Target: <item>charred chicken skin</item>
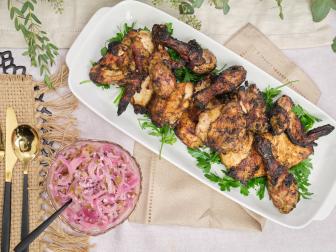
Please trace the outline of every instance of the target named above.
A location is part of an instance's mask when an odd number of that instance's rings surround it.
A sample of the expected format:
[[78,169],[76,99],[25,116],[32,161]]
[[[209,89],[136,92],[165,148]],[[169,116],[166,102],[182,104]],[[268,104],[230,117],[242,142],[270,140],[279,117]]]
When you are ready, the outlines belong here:
[[190,104],[190,100],[193,92],[193,87],[192,83],[179,83],[176,88],[171,94],[168,98],[163,98],[157,95],[153,97],[148,105],[148,111],[153,123],[160,127],[166,124],[171,125],[169,126],[175,127],[178,121],[181,117],[184,111],[188,108]]
[[153,41],[157,44],[159,44],[170,48],[175,50],[188,65],[193,72],[200,74],[210,73],[211,71],[215,69],[217,61],[213,53],[206,49],[202,49],[200,45],[194,40],[192,40],[187,43],[178,40],[174,38],[168,33],[166,25],[159,25],[157,24],[152,27]]
[[216,96],[222,94],[231,92],[235,90],[245,81],[246,77],[246,70],[241,66],[232,66],[225,70],[214,80],[213,84],[206,88],[196,93],[194,97],[195,104],[201,108],[203,108]]
[[299,200],[299,196],[298,187],[295,179],[293,175],[289,173],[288,168],[280,164],[275,158],[273,154],[272,149],[271,142],[264,138],[260,136],[256,136],[256,140],[255,142],[257,150],[261,156],[265,165],[267,176],[267,186],[270,197],[274,205],[278,208],[280,212],[286,214],[293,210]]
[[302,124],[300,120],[293,111],[294,104],[291,98],[283,94],[276,102],[274,107],[271,112],[270,121],[272,129],[272,132],[276,135],[280,134],[284,132],[287,134],[292,143],[305,147],[306,146],[315,145],[315,141],[319,138],[326,135],[330,134],[334,130],[334,126],[328,124],[314,129],[307,132],[305,132]]
[[264,133],[268,131],[269,127],[268,119],[266,113],[266,104],[263,98],[261,91],[257,88],[255,84],[253,84],[246,87],[240,87],[238,93],[238,99],[243,111],[246,116],[247,125],[248,129],[254,133]]

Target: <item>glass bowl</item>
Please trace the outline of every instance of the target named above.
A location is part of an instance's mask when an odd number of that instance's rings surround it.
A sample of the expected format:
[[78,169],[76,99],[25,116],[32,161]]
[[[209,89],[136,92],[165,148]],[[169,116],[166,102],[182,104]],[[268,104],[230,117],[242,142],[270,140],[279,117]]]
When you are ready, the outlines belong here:
[[58,209],[67,201],[72,198],[73,202],[67,207],[60,216],[61,220],[71,227],[74,231],[91,236],[95,236],[104,233],[125,221],[133,211],[138,201],[141,190],[141,171],[139,165],[129,152],[125,150],[119,145],[111,142],[94,140],[78,140],[72,144],[60,149],[55,155],[48,171],[46,187],[49,199],[54,209]]

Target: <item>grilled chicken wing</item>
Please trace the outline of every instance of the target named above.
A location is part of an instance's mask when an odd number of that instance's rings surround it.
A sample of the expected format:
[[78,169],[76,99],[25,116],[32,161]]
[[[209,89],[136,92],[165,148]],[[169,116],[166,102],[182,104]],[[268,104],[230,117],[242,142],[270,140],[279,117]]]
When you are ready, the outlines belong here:
[[262,157],[263,161],[265,165],[267,176],[267,186],[270,197],[274,205],[278,208],[281,213],[288,213],[294,209],[296,205],[299,200],[299,196],[298,187],[295,179],[293,175],[289,172],[287,167],[281,165],[275,158],[273,154],[272,149],[271,142],[264,138],[260,136],[256,136],[256,146],[257,150]]
[[200,45],[194,40],[192,40],[187,43],[178,40],[170,36],[167,30],[167,26],[163,25],[155,24],[152,29],[153,39],[156,44],[160,44],[167,47],[171,48],[178,52],[181,57],[184,61],[188,63],[188,65],[192,71],[199,74],[203,74],[208,73],[215,69],[217,60],[213,53],[206,49],[202,49]]
[[269,127],[268,120],[266,113],[266,104],[263,98],[262,94],[255,84],[251,84],[247,88],[243,87],[243,86],[239,88],[238,95],[238,99],[246,116],[247,125],[248,129],[254,133],[263,133],[267,132]]
[[165,124],[167,124],[174,127],[178,121],[181,117],[183,112],[188,108],[190,104],[190,100],[193,92],[193,87],[192,83],[179,83],[176,88],[171,94],[168,98],[163,98],[157,95],[153,97],[148,105],[148,109],[150,117],[154,124],[161,127]]
[[206,88],[198,92],[194,96],[195,104],[201,108],[204,108],[208,102],[209,102],[217,95],[231,92],[238,88],[245,80],[246,76],[246,70],[241,66],[232,66],[225,70],[214,80],[213,84]]
[[272,151],[274,156],[279,163],[284,166],[290,168],[296,165],[302,161],[308,158],[314,151],[312,146],[309,146],[303,147],[299,145],[293,144],[289,139],[285,133],[283,133],[279,135],[273,135],[269,133],[267,133],[262,135],[264,138],[271,142],[272,146]]
[[300,120],[292,110],[294,106],[294,104],[290,97],[284,95],[276,101],[275,105],[271,111],[270,123],[274,134],[281,134],[285,131],[292,143],[302,146],[307,146],[314,145],[316,140],[321,137],[330,134],[334,130],[334,126],[328,125],[321,126],[307,132],[305,132],[302,124]]

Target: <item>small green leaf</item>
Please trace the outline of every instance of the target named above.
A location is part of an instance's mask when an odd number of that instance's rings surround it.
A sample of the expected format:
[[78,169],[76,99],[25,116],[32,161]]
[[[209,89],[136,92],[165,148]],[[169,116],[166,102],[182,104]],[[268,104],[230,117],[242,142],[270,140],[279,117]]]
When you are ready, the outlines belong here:
[[90,80],[84,80],[80,82],[80,84],[91,83],[93,82]]
[[126,88],[122,86],[120,87],[119,88],[119,93],[115,98],[113,102],[114,104],[119,105],[121,99],[124,95],[126,89],[124,89]]
[[170,22],[165,24],[167,28],[167,32],[171,35],[173,34],[173,24]]
[[333,51],[336,53],[336,37],[335,37],[331,46]]
[[187,15],[195,14],[194,13],[194,7],[190,4],[186,2],[181,2],[181,4],[179,6],[179,10],[180,14]]
[[107,47],[103,47],[100,52],[101,54],[101,56],[105,56],[107,54],[108,50],[108,48]]
[[32,20],[33,18],[35,22],[39,24],[41,24],[41,22],[37,17],[35,14],[31,13]]
[[224,15],[228,14],[230,10],[230,7],[228,3],[228,0],[224,0],[223,3],[223,11]]
[[189,0],[190,3],[191,1],[192,6],[195,8],[200,8],[202,5],[204,1],[205,0]]
[[331,4],[330,0],[312,0],[311,3],[311,10],[314,22],[319,22],[323,20],[328,14],[331,8]]

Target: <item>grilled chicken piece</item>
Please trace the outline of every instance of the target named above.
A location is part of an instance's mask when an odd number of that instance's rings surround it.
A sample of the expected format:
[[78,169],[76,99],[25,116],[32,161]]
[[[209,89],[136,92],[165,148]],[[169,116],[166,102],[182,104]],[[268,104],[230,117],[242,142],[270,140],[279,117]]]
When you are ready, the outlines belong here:
[[248,130],[252,131],[253,133],[257,133],[259,134],[267,132],[269,127],[268,120],[266,113],[266,104],[262,95],[262,94],[255,84],[251,84],[246,88],[243,86],[239,88],[238,94],[238,98],[243,110],[246,115],[246,118]]
[[171,94],[168,98],[163,98],[157,95],[152,98],[148,105],[148,109],[150,117],[154,124],[161,127],[165,124],[175,127],[176,124],[181,117],[183,112],[189,107],[191,98],[193,91],[193,87],[192,83],[179,83],[176,88]]
[[169,55],[165,49],[160,46],[159,45],[157,49],[153,54],[151,58],[149,70],[150,75],[152,82],[153,88],[157,96],[164,98],[168,98],[176,88],[176,79],[169,64],[171,60]]
[[256,136],[256,142],[255,140],[257,150],[262,157],[263,161],[265,165],[267,176],[267,186],[270,197],[274,205],[278,208],[281,213],[288,213],[294,209],[296,205],[299,200],[299,196],[298,187],[295,179],[293,175],[289,172],[287,167],[281,165],[275,158],[272,151],[272,147],[271,142],[264,138],[260,136]]
[[162,24],[155,24],[152,29],[154,43],[162,45],[173,49],[178,52],[181,57],[184,61],[188,63],[189,68],[194,72],[199,74],[203,74],[208,73],[215,69],[217,61],[215,55],[207,49],[202,49],[200,45],[195,41],[197,40],[192,40],[187,43],[178,40],[174,38],[169,34],[167,30],[167,26]]
[[241,107],[237,101],[230,101],[229,103],[222,105],[215,106],[214,108],[205,111],[201,113],[199,117],[199,121],[196,128],[196,133],[205,143],[209,147],[221,153],[225,154],[228,152],[241,150],[248,136],[246,128],[246,120],[243,113]]
[[[185,111],[183,113],[175,129],[175,133],[183,143],[187,146],[191,148],[197,148],[203,145],[203,141],[196,134],[196,126],[199,120],[199,116],[202,111],[192,103],[189,108]],[[209,75],[194,85],[194,92],[199,91],[211,85],[211,76]],[[213,102],[208,104],[208,107],[214,106],[215,100]]]
[[267,133],[262,135],[264,138],[271,142],[272,146],[272,152],[277,161],[282,165],[286,167],[290,168],[296,165],[302,161],[308,158],[314,151],[312,146],[303,147],[292,143],[289,139],[285,133],[283,133],[279,135],[273,135],[269,133]]
[[262,160],[261,156],[259,154],[255,149],[253,145],[254,136],[250,133],[247,138],[243,146],[239,151],[229,152],[225,154],[221,153],[220,155],[221,161],[228,170],[228,175],[240,181],[245,184],[249,180],[255,177],[265,176],[265,169]]
[[284,95],[276,101],[275,105],[271,111],[270,121],[273,133],[277,135],[285,132],[288,136],[292,143],[305,147],[306,146],[315,145],[315,141],[319,138],[326,135],[330,134],[334,130],[334,126],[328,124],[314,129],[307,132],[305,132],[302,124],[300,120],[292,110],[294,106],[294,104],[290,97]]
[[89,74],[90,79],[95,83],[104,84],[123,84],[123,80],[126,76],[129,71],[135,70],[135,64],[130,50],[128,46],[122,43],[117,43],[113,42],[109,44],[109,49],[107,54],[99,60],[97,64],[92,67]]
[[128,75],[124,80],[125,90],[123,95],[119,102],[118,107],[117,114],[120,115],[125,111],[129,103],[136,92],[140,92],[141,87],[141,83],[142,83],[144,79],[143,75],[137,72],[133,72]]
[[196,126],[198,122],[198,116],[201,111],[197,108],[197,107],[193,106],[189,108],[182,114],[182,115],[176,126],[175,131],[175,133],[180,140],[188,147],[193,148],[197,148],[203,145],[203,143],[201,139],[196,135]]
[[246,75],[246,70],[241,66],[232,66],[225,70],[214,80],[213,84],[206,88],[198,92],[194,95],[194,99],[197,106],[203,108],[217,95],[231,92],[235,90],[245,81]]
[[147,113],[147,106],[151,99],[153,94],[153,91],[152,82],[149,76],[147,76],[145,80],[141,83],[141,87],[140,91],[135,93],[131,100],[131,104],[133,105],[135,113],[137,114],[138,113],[143,114]]

